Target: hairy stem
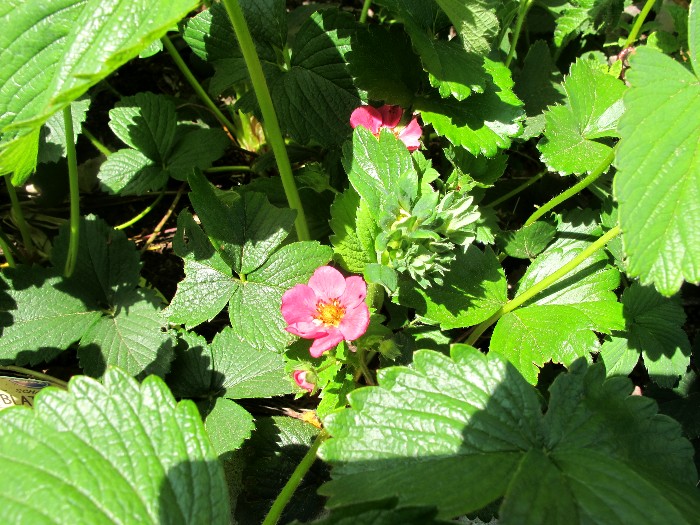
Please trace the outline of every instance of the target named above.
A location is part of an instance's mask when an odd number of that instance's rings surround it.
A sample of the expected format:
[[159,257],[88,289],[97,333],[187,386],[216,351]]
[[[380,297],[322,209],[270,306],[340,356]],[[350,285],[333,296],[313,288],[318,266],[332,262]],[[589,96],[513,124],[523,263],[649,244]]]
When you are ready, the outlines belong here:
[[34,244],[26,221],[15,189],[11,181],[11,175],[5,175],[5,179],[8,196],[10,196],[12,216],[20,232],[25,251],[30,255],[34,253]]
[[263,525],[274,525],[278,523],[284,509],[290,500],[304,477],[310,469],[316,458],[317,451],[320,446],[329,436],[325,430],[321,430],[309,449],[295,469],[290,478],[278,495],[263,522]]
[[539,218],[566,200],[574,196],[587,187],[605,173],[614,160],[616,148],[613,148],[596,169],[575,185],[549,201],[534,212],[525,222],[523,226],[528,226],[533,223]]
[[125,222],[114,227],[115,230],[119,230],[124,229],[134,224],[140,220],[153,210],[157,204],[161,201],[165,194],[163,190],[154,201],[154,202],[147,207],[141,212],[137,215],[131,219]]
[[572,271],[581,264],[594,253],[605,246],[610,241],[621,233],[620,226],[615,226],[585,249],[576,257],[553,273],[507,303],[489,318],[477,326],[466,340],[466,344],[473,345],[484,332],[504,315],[514,310],[525,303]]
[[82,129],[82,134],[90,141],[92,145],[106,157],[108,157],[113,152],[103,144],[88,130],[83,126]]
[[364,0],[363,6],[361,12],[359,21],[362,25],[366,22],[368,15],[369,8],[371,4],[371,0]]
[[67,105],[63,112],[66,141],[66,154],[68,167],[69,181],[70,213],[70,221],[69,228],[70,234],[68,252],[64,272],[64,277],[70,277],[73,273],[78,258],[79,240],[80,204],[78,171],[72,117],[71,106]]
[[192,73],[171,41],[166,35],[161,38],[164,47],[170,55],[176,65],[195,92],[205,105],[216,117],[223,126],[227,128],[231,136],[234,136],[235,126],[219,109]]
[[647,0],[639,15],[637,17],[630,33],[628,37],[623,46],[623,50],[633,45],[636,40],[639,33],[649,13],[655,4],[655,0]]
[[508,55],[505,62],[505,66],[509,67],[514,55],[521,32],[524,21],[529,10],[533,3],[533,0],[520,0],[517,19],[513,34],[512,40]]
[[217,166],[209,168],[202,170],[206,173],[215,173],[238,172],[252,172],[251,166],[239,165],[233,165],[231,166]]
[[258,56],[243,13],[237,0],[223,0],[233,27],[247,66],[253,87],[263,118],[263,129],[267,140],[273,150],[289,207],[297,211],[295,223],[297,238],[301,241],[310,240],[310,235],[303,207],[297,190],[285,144],[260,61]]
[[525,182],[504,195],[485,205],[482,207],[488,208],[492,208],[508,200],[516,195],[520,193],[539,180],[548,172],[545,170],[531,177]]

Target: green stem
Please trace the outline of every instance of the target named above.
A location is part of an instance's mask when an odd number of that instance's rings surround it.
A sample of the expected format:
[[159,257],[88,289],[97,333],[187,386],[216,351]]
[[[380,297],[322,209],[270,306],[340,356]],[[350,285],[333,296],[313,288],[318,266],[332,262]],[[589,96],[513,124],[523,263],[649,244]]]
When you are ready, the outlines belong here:
[[630,33],[628,37],[623,46],[623,50],[633,45],[636,40],[639,33],[649,13],[655,4],[656,0],[647,0],[639,15],[637,17]]
[[581,252],[579,255],[550,275],[537,283],[530,288],[507,303],[489,318],[477,326],[466,340],[466,344],[473,345],[484,332],[504,315],[514,310],[534,297],[572,271],[582,263],[595,252],[602,248],[610,241],[621,233],[620,226],[615,226]]
[[0,367],[0,371],[4,370],[12,372],[18,373],[41,380],[49,382],[64,389],[68,389],[68,384],[61,380],[52,376],[39,372],[21,367],[8,365]]
[[295,222],[297,237],[300,241],[310,240],[310,235],[303,208],[296,186],[286,148],[270,94],[257,53],[244,16],[237,0],[223,0],[233,27],[248,69],[252,85],[262,113],[264,134],[274,153],[283,186],[290,208],[297,211],[297,216]]
[[234,136],[235,126],[219,109],[192,73],[171,41],[166,35],[161,38],[163,45],[185,78],[202,101],[212,112],[222,125],[226,127],[231,135]]
[[165,194],[164,190],[158,196],[152,204],[147,207],[140,213],[131,219],[125,222],[114,227],[115,230],[121,230],[126,228],[134,224],[144,217],[154,209],[157,204],[161,201]]
[[6,240],[4,235],[0,231],[0,248],[6,260],[7,264],[10,268],[15,268],[16,266],[9,244]]
[[8,196],[10,196],[12,216],[20,232],[25,250],[29,255],[33,254],[35,247],[26,221],[15,189],[11,181],[11,175],[5,175],[5,179]]
[[81,127],[82,134],[90,141],[92,145],[106,157],[107,157],[113,152],[103,144],[88,130],[84,127]]
[[251,166],[237,165],[235,166],[218,166],[209,168],[202,170],[206,173],[214,173],[237,172],[252,172]]
[[290,500],[304,477],[310,469],[316,458],[317,451],[320,446],[329,436],[325,430],[321,430],[313,443],[305,455],[295,469],[290,478],[277,497],[264,520],[262,525],[274,525],[278,523],[284,509]]
[[70,211],[70,234],[68,252],[64,272],[64,277],[70,277],[73,273],[77,261],[79,245],[79,230],[80,212],[79,189],[78,171],[72,117],[71,106],[67,105],[63,111],[66,141],[66,154],[68,167],[69,181]]
[[515,28],[513,34],[512,40],[508,55],[505,62],[505,66],[509,67],[514,55],[526,15],[533,3],[533,0],[520,0],[518,15]]
[[371,0],[364,0],[364,1],[359,21],[362,25],[366,22],[368,15],[369,8],[371,4]]
[[605,173],[614,160],[616,150],[615,146],[609,153],[595,170],[575,185],[549,201],[534,212],[523,225],[528,226],[533,223],[539,218],[566,200],[577,194],[596,180]]
[[376,384],[371,372],[367,365],[367,358],[366,360],[367,353],[366,349],[358,348],[357,353],[357,360],[359,364],[359,367],[361,374],[365,379],[368,385],[375,386]]
[[523,191],[530,186],[542,178],[547,172],[546,170],[535,175],[530,178],[525,182],[506,194],[483,206],[485,208],[492,208],[508,200]]

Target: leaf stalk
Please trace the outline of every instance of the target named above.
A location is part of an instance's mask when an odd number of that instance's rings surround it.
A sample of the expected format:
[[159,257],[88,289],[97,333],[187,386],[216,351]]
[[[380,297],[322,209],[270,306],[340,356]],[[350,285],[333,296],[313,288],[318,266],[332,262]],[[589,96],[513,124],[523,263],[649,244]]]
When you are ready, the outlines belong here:
[[505,67],[510,67],[521,32],[524,21],[529,10],[533,3],[533,0],[521,0],[519,5],[518,14],[511,44],[508,55],[505,62]]
[[4,175],[7,192],[11,202],[11,210],[12,216],[20,232],[24,246],[26,252],[30,255],[34,252],[34,244],[26,221],[14,186],[10,175]]
[[79,241],[80,203],[77,157],[75,145],[71,106],[69,104],[63,109],[63,113],[66,141],[66,153],[68,168],[69,183],[70,217],[69,229],[70,233],[68,252],[65,265],[64,274],[66,278],[70,277],[74,271],[78,257]]
[[649,13],[656,2],[656,0],[647,0],[639,15],[637,17],[635,21],[631,31],[623,46],[623,49],[626,49],[634,44],[641,29]]

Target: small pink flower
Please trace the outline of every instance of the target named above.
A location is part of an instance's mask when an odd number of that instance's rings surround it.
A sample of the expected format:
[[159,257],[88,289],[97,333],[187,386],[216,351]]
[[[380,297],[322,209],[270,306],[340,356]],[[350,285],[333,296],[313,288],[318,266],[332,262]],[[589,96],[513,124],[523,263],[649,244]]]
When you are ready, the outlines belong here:
[[307,371],[301,370],[295,370],[293,373],[293,378],[297,385],[301,388],[311,393],[314,389],[315,385],[307,380]]
[[379,108],[375,108],[371,106],[362,106],[355,109],[351,115],[350,119],[350,123],[353,129],[358,126],[362,126],[378,137],[381,129],[385,128],[394,133],[407,147],[409,151],[416,151],[420,146],[420,138],[422,134],[422,129],[418,123],[417,118],[413,118],[408,125],[397,131],[395,128],[400,122],[403,115],[403,110],[400,106],[385,105]]
[[349,341],[355,340],[364,334],[369,324],[369,310],[364,301],[367,291],[367,285],[362,277],[356,276],[344,278],[339,271],[329,266],[322,266],[317,269],[310,279],[308,285],[299,284],[286,291],[282,298],[281,312],[287,324],[286,331],[303,338],[315,340],[310,348],[311,357],[318,357],[344,340]]

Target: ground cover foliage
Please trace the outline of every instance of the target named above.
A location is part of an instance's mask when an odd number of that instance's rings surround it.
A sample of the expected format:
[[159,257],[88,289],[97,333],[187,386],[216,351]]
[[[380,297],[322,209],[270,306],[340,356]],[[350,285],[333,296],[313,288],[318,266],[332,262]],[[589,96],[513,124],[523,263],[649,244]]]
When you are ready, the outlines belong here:
[[0,232],[0,372],[69,378],[67,388],[49,387],[38,393],[33,409],[18,406],[0,412],[0,516],[4,523],[263,523],[373,524],[450,523],[557,524],[700,523],[697,456],[700,439],[700,392],[697,377],[700,311],[700,7],[694,2],[606,0],[394,0],[309,3],[277,0],[174,1],[12,0],[0,8],[0,173],[4,178]]

